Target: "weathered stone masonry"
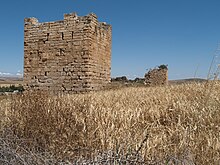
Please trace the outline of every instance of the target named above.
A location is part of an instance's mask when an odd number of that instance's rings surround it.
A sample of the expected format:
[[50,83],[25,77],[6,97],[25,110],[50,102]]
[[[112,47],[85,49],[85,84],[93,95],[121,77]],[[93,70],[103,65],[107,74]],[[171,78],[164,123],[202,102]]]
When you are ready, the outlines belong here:
[[111,26],[104,23],[98,23],[96,14],[90,14],[79,18],[75,13],[65,14],[63,21],[49,22],[40,24],[36,18],[25,18],[24,35],[24,88],[27,90],[33,89],[57,91],[61,91],[69,93],[72,92],[83,92],[100,89],[101,88],[110,81],[111,59]]
[[168,83],[168,68],[156,68],[152,70],[151,70],[147,73],[145,75],[145,84],[149,86],[165,85],[169,84]]

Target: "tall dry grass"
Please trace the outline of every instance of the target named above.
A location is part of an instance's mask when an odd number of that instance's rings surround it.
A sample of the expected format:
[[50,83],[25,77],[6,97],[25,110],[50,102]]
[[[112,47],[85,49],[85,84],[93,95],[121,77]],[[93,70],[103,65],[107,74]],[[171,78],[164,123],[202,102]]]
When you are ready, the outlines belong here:
[[[77,164],[76,161],[87,162],[97,161],[102,162],[112,161],[130,164],[154,164],[220,164],[220,82],[210,82],[213,90],[207,94],[208,84],[186,84],[173,86],[157,87],[133,87],[107,91],[103,91],[86,94],[52,96],[46,93],[34,92],[16,96],[10,99],[1,101],[0,111],[1,115],[1,137],[7,137],[7,130],[18,139],[26,139],[25,144],[26,150],[34,155],[37,153],[50,153],[52,158],[41,154],[41,158],[48,160],[54,159],[67,161],[73,164]],[[2,155],[5,152],[0,150]]]

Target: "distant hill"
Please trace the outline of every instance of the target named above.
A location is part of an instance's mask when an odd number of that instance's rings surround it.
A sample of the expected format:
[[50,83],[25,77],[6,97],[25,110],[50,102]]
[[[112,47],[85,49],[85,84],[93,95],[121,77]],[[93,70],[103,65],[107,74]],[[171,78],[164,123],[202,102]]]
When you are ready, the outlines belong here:
[[14,81],[23,81],[23,78],[19,77],[6,77],[0,76],[0,81],[9,81],[7,80]]
[[7,77],[9,76],[6,77],[0,76],[0,86],[5,86],[16,85],[23,84],[23,78],[19,77]]
[[190,78],[186,79],[182,79],[174,80],[169,80],[169,84],[178,84],[187,83],[198,82],[202,83],[200,82],[205,82],[206,80],[207,79],[197,78]]

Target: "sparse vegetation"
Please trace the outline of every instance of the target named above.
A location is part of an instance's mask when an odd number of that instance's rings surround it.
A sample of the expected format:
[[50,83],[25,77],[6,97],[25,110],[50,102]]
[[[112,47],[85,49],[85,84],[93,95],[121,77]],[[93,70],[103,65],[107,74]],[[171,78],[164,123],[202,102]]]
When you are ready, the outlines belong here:
[[24,91],[23,86],[19,85],[20,86],[11,85],[9,86],[3,86],[1,87],[0,85],[0,92],[4,92],[2,93],[7,92],[12,92],[16,91],[20,92]]
[[163,64],[157,67],[160,69],[168,69],[168,65]]
[[114,90],[96,92],[85,94],[52,96],[46,93],[39,92],[27,93],[0,101],[0,164],[26,164],[51,164],[78,164],[86,163],[84,164],[101,164],[105,163],[120,164],[191,164],[218,164],[220,161],[220,115],[220,83],[216,81],[213,85],[215,90],[211,91],[208,100],[205,88],[210,87],[205,83],[196,83],[159,87],[131,87]]

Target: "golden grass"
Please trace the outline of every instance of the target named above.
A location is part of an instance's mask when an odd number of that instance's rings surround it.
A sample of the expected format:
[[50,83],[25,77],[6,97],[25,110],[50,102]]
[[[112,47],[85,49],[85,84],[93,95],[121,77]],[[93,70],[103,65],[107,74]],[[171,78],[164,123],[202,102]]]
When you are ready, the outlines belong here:
[[189,84],[161,87],[131,87],[114,90],[96,92],[87,94],[51,96],[44,93],[26,93],[20,96],[16,96],[12,99],[4,100],[0,101],[1,123],[1,131],[8,127],[20,138],[31,140],[30,146],[35,145],[41,148],[42,151],[50,151],[57,157],[61,159],[67,159],[72,161],[81,157],[89,158],[95,157],[98,152],[102,152],[113,151],[117,153],[127,153],[136,152],[146,161],[166,163],[172,160],[177,160],[181,163],[190,164],[219,164],[220,160],[220,82],[211,82],[215,83],[212,87],[211,92],[207,92],[210,86],[206,84]]

